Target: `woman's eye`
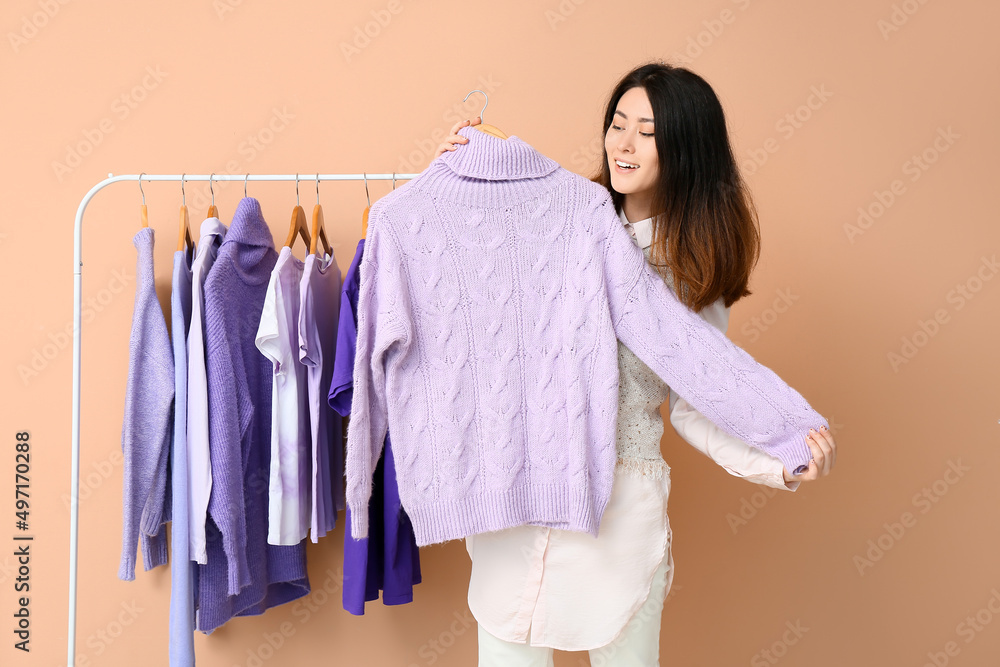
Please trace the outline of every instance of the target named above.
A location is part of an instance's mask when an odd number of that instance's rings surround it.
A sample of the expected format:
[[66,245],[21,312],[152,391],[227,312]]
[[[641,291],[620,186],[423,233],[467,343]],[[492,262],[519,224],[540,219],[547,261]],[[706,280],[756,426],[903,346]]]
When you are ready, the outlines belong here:
[[652,133],[645,133],[641,132],[639,133],[643,136],[649,137],[653,137],[655,135]]
[[616,125],[612,124],[612,129],[619,130],[623,129],[622,128]]

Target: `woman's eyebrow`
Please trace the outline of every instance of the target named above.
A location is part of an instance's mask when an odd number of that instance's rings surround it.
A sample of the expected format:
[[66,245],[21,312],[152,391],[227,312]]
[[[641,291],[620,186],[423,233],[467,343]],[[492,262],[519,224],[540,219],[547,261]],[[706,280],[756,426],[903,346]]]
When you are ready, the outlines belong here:
[[[649,122],[651,123],[655,121],[651,118],[647,118],[641,117],[637,119],[640,122]],[[618,109],[615,112],[616,115],[621,115],[624,119],[628,120],[628,116]]]

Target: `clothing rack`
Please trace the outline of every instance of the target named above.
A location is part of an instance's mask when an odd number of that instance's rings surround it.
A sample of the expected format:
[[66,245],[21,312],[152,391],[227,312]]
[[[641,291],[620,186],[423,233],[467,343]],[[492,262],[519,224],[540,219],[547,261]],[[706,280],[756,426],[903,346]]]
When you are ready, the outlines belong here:
[[82,227],[84,213],[89,202],[101,190],[112,183],[132,181],[138,182],[140,186],[142,181],[167,181],[182,182],[191,181],[231,181],[244,181],[245,186],[249,181],[310,181],[325,181],[411,180],[419,174],[364,174],[278,174],[260,175],[210,174],[206,175],[168,174],[132,174],[113,176],[110,172],[108,177],[92,187],[82,199],[76,212],[74,238],[74,297],[72,422],[70,523],[68,636],[67,665],[75,665],[77,578],[79,475],[80,421],[82,280]]

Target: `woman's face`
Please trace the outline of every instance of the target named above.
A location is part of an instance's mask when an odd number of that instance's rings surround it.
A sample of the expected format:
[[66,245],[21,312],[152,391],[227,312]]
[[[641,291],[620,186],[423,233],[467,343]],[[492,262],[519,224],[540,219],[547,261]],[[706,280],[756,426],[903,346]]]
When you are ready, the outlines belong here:
[[633,87],[623,94],[618,102],[614,116],[605,136],[605,147],[608,157],[612,186],[617,192],[630,195],[651,196],[657,183],[659,169],[658,158],[653,131],[653,114],[646,91],[640,87]]

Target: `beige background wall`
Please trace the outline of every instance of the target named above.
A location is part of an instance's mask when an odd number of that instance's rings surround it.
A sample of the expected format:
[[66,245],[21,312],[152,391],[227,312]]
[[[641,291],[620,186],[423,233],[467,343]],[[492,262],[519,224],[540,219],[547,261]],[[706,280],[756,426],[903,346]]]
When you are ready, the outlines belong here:
[[[0,9],[3,149],[0,163],[2,315],[0,502],[0,664],[61,665],[65,661],[71,394],[72,224],[80,197],[109,173],[420,172],[453,119],[475,116],[482,98],[461,99],[475,87],[491,93],[486,119],[581,174],[595,167],[602,104],[621,73],[652,58],[687,64],[711,83],[724,103],[734,144],[760,209],[764,251],[748,297],[733,308],[729,336],[803,393],[833,423],[841,455],[833,477],[775,496],[731,476],[669,433],[662,448],[674,471],[670,508],[677,575],[663,615],[662,657],[664,665],[951,665],[987,667],[1000,655],[1000,548],[998,328],[1000,231],[996,207],[999,7],[977,0],[622,2],[554,0],[510,3],[388,1],[267,3],[260,0],[189,0],[168,3],[11,0]],[[96,195],[84,220],[84,296],[93,311],[84,326],[78,665],[166,665],[169,571],[138,572],[135,583],[117,581],[121,518],[120,444],[140,198],[135,184],[117,184]],[[308,551],[314,594],[302,602],[232,622],[196,643],[200,665],[474,665],[477,638],[466,602],[469,561],[461,541],[421,550],[424,578],[413,605],[391,608],[372,603],[365,618],[351,617],[339,605],[342,528]],[[22,429],[31,433],[31,653],[14,651],[14,437]],[[363,185],[330,183],[320,189],[339,264],[345,271],[360,233]],[[180,198],[178,184],[146,184],[161,296],[167,299]],[[292,184],[251,184],[279,243],[295,199]],[[242,193],[241,184],[218,184],[215,198],[227,223]],[[186,196],[196,226],[207,208],[207,185],[190,182]],[[557,665],[586,665],[585,654],[560,654]],[[315,190],[304,182],[302,201],[311,207]],[[377,182],[373,199],[391,187]]]

